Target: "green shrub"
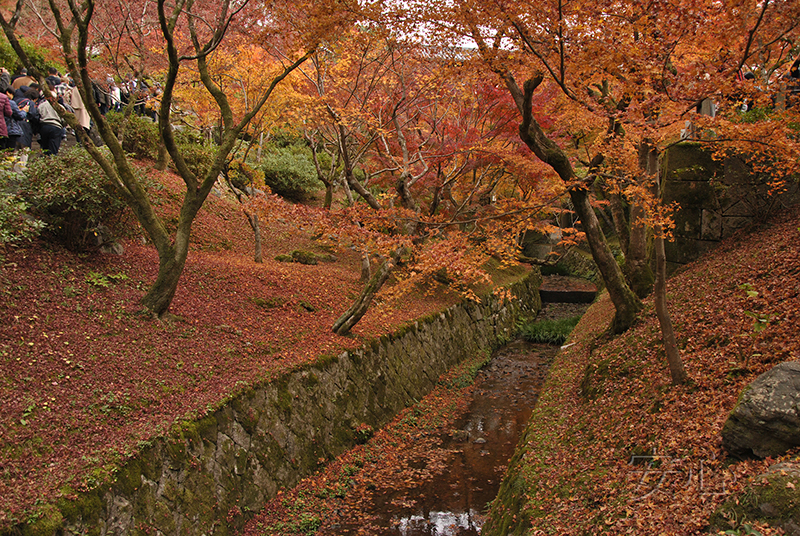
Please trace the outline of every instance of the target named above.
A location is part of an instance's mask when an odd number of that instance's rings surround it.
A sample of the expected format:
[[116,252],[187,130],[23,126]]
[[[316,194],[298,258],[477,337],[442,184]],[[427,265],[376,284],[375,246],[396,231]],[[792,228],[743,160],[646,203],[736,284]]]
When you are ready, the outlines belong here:
[[[20,44],[35,68],[40,73],[47,74],[48,66],[57,66],[63,73],[63,67],[47,60],[53,56],[52,50],[40,46],[31,42],[23,37],[19,39]],[[3,35],[0,39],[0,65],[6,66],[10,70],[16,72],[22,65],[17,55],[6,38]]]
[[555,344],[563,344],[580,319],[580,316],[573,317],[556,320],[544,320],[523,325],[520,330],[520,334],[523,339],[536,343]]
[[193,173],[199,177],[203,177],[212,165],[216,152],[216,147],[214,146],[202,143],[179,143],[179,149],[188,167]]
[[317,178],[316,171],[309,148],[301,144],[294,144],[281,147],[274,145],[269,147],[261,163],[261,169],[264,175],[264,182],[275,193],[289,200],[296,201],[305,201],[310,197],[311,193],[323,187],[322,183]]
[[45,223],[34,218],[27,213],[30,206],[18,193],[23,181],[19,174],[13,171],[15,160],[12,156],[5,155],[0,161],[0,244],[10,243],[31,239],[38,236]]
[[161,143],[157,125],[149,118],[131,114],[126,120],[123,114],[114,112],[108,112],[105,117],[117,137],[121,142],[124,150],[135,158],[156,160],[158,156],[158,148]]
[[21,195],[30,206],[34,215],[46,223],[45,236],[73,250],[87,250],[92,244],[96,234],[92,232],[102,223],[109,226],[122,215],[125,205],[119,197],[100,167],[82,147],[77,146],[60,151],[58,155],[29,161],[26,172],[27,180],[22,186]]

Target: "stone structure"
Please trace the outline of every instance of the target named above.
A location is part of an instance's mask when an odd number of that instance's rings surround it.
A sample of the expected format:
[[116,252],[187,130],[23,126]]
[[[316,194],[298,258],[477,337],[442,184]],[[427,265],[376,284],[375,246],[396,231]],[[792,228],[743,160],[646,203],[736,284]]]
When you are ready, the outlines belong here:
[[722,431],[723,447],[732,454],[741,457],[758,457],[779,456],[792,448],[800,445],[800,362],[794,361],[779,364],[769,371],[761,375],[744,390],[724,426]]
[[541,306],[538,290],[542,279],[536,270],[527,279],[511,287],[518,299],[508,303],[492,296],[479,303],[466,302],[416,322],[390,336],[384,336],[361,349],[327,357],[240,393],[203,419],[177,425],[167,437],[157,439],[117,472],[115,481],[100,485],[94,490],[44,509],[49,513],[32,525],[17,527],[10,534],[110,534],[223,535],[239,529],[281,488],[290,486],[355,444],[361,431],[382,427],[400,410],[416,402],[432,390],[439,376],[462,360],[491,350],[514,335],[516,322],[522,313],[535,314]]
[[786,191],[780,194],[770,195],[770,185],[765,178],[752,172],[740,158],[728,158],[722,161],[713,160],[711,153],[698,144],[687,142],[672,146],[664,155],[662,165],[662,201],[667,205],[677,201],[679,208],[675,213],[674,241],[665,243],[668,270],[673,270],[694,260],[740,229],[754,222],[762,221],[774,211],[800,201],[800,190],[796,181],[788,185]]

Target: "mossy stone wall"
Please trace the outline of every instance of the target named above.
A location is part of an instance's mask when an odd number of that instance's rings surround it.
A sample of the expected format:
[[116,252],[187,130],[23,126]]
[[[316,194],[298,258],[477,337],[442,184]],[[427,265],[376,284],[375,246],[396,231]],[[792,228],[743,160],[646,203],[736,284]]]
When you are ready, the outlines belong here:
[[286,373],[267,383],[248,389],[205,418],[176,426],[168,436],[157,439],[116,473],[115,480],[75,499],[62,501],[40,522],[14,529],[17,534],[106,534],[227,535],[240,529],[282,487],[289,487],[356,443],[356,430],[365,425],[376,429],[387,423],[400,410],[416,402],[432,390],[440,375],[463,360],[494,348],[513,336],[519,316],[534,313],[542,306],[539,297],[540,275],[537,270],[511,289],[518,299],[507,303],[491,295],[479,303],[467,302],[427,317],[355,351],[350,351]]
[[680,208],[674,213],[675,227],[673,232],[675,240],[665,244],[668,267],[671,271],[694,260],[742,228],[756,221],[762,221],[779,208],[800,202],[800,192],[796,181],[788,185],[783,193],[771,193],[769,178],[752,171],[741,158],[732,157],[719,161],[713,159],[711,152],[698,143],[685,142],[674,146],[665,152],[662,164],[662,201],[667,205],[677,202]]

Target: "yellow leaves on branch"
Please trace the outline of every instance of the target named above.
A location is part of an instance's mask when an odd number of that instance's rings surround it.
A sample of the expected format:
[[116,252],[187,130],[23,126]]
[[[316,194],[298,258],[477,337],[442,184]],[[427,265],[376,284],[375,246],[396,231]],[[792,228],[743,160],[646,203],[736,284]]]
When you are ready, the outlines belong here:
[[[273,80],[284,68],[280,59],[262,47],[242,42],[230,48],[221,48],[212,55],[209,62],[212,80],[226,93],[234,114],[234,121],[238,122],[246,113],[252,110],[255,104],[267,90]],[[196,71],[185,68],[179,76],[175,92],[177,106],[183,111],[189,113],[182,115],[197,128],[208,129],[220,125],[220,111],[214,99],[201,82]],[[285,81],[275,88],[267,104],[252,124],[272,126],[289,109],[295,92],[291,81]]]

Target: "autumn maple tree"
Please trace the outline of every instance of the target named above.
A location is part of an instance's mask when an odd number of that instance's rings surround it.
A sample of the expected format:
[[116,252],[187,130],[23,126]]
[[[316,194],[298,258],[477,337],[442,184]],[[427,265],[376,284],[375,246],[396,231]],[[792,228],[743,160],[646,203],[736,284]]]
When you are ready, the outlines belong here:
[[[39,18],[57,40],[65,62],[78,87],[108,152],[101,152],[87,139],[83,140],[85,147],[100,165],[119,194],[131,208],[159,254],[159,270],[156,280],[142,300],[145,309],[160,317],[168,311],[187,257],[192,223],[216,181],[239,137],[260,112],[282,81],[311,55],[320,39],[336,25],[347,12],[309,3],[274,3],[221,1],[198,3],[189,0],[146,2],[132,9],[133,3],[97,3],[92,0],[60,2],[53,0]],[[92,73],[98,59],[90,55],[97,44],[118,66],[125,62],[119,57],[124,52],[134,55],[129,44],[145,38],[148,49],[164,51],[158,55],[162,90],[158,107],[158,130],[162,141],[186,187],[180,217],[174,234],[169,232],[152,205],[121,144],[92,97]],[[192,171],[175,139],[172,122],[173,111],[181,105],[176,96],[176,85],[182,72],[190,67],[216,107],[219,119],[219,138],[211,166],[198,172]],[[274,63],[261,66],[264,79],[250,99],[235,110],[230,96],[231,88],[214,77],[211,64],[215,55],[226,49],[226,36],[247,34],[252,43],[268,51],[277,59]],[[133,36],[130,25],[109,23],[134,12],[140,13]],[[10,21],[17,19],[25,6],[20,3]],[[15,36],[15,27],[4,23],[7,35]],[[109,41],[119,43],[118,54],[108,45]],[[74,121],[70,114],[64,114],[68,121]],[[145,23],[147,31],[140,31]],[[26,64],[25,55],[19,57]]]
[[[488,279],[481,266],[490,255],[514,262],[517,234],[540,223],[532,216],[543,209],[542,197],[546,195],[540,170],[521,154],[512,119],[513,110],[509,96],[464,65],[458,55],[444,49],[434,51],[397,38],[383,28],[357,28],[340,40],[328,41],[301,70],[306,79],[308,99],[302,103],[309,111],[304,136],[315,153],[327,154],[324,167],[317,157],[317,174],[327,188],[325,207],[329,207],[333,185],[342,184],[350,207],[330,213],[330,234],[356,243],[364,255],[365,290],[333,326],[336,333],[346,333],[360,319],[391,274],[397,281],[389,293],[396,297],[419,284],[443,281],[469,295],[469,284]],[[381,261],[373,274],[368,271],[370,254],[377,254]]]
[[[649,290],[648,235],[655,239],[659,268],[663,268],[663,241],[670,227],[669,207],[660,207],[657,162],[660,151],[681,139],[681,130],[712,134],[699,139],[759,157],[754,160],[771,162],[785,176],[793,161],[791,148],[797,138],[787,118],[773,114],[757,127],[749,125],[730,136],[719,134],[736,130],[724,122],[741,123],[736,114],[744,97],[750,106],[770,106],[768,99],[780,101],[781,87],[768,85],[776,73],[797,54],[797,6],[789,2],[737,3],[702,6],[689,2],[564,2],[557,0],[528,4],[499,0],[488,2],[433,2],[396,4],[386,12],[388,21],[410,31],[409,22],[428,24],[430,40],[442,46],[470,43],[465,49],[491,70],[513,98],[522,119],[519,135],[525,144],[562,179],[616,311],[613,328],[617,333],[626,330],[634,321],[642,305],[638,298]],[[609,201],[625,258],[624,270],[616,262],[598,220],[595,193]],[[544,128],[530,102],[536,92],[558,89],[550,109],[561,118],[555,128]],[[674,340],[666,311],[663,269],[656,275],[657,301],[665,341]],[[703,101],[727,105],[725,120],[712,124],[693,113]],[[686,377],[676,353],[668,348],[674,383],[681,383]],[[756,71],[760,84],[741,87],[742,71]],[[767,140],[757,133],[772,134]]]

